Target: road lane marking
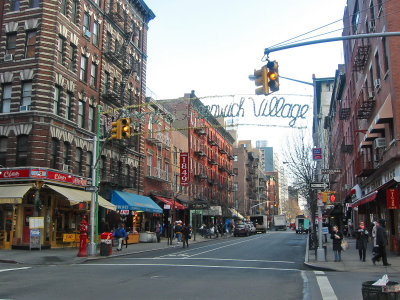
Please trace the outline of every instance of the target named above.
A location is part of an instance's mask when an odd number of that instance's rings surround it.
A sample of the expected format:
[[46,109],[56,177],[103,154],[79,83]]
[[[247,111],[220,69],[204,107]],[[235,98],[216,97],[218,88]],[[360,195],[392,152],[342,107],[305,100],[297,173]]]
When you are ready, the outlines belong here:
[[300,269],[288,268],[282,268],[260,267],[250,267],[234,266],[230,266],[208,265],[193,265],[187,264],[183,265],[177,264],[151,264],[148,263],[144,264],[86,264],[84,265],[80,264],[75,266],[108,266],[106,267],[115,266],[146,266],[175,267],[208,268],[233,269],[239,269],[260,270],[265,270],[286,271],[296,271],[301,272],[301,270]]
[[337,300],[337,297],[331,285],[327,276],[324,276],[325,273],[321,271],[314,271],[314,272],[316,276],[317,282],[319,286],[322,297],[322,299],[327,300]]
[[5,269],[1,269],[0,272],[4,272],[13,271],[20,270],[29,269],[32,267],[22,267],[20,268]]
[[289,261],[285,261],[265,260],[254,260],[238,259],[234,259],[214,258],[200,258],[194,257],[187,256],[183,257],[163,257],[143,258],[122,258],[120,259],[127,260],[206,260],[223,261],[227,261],[248,262],[256,262],[275,263],[280,263],[295,264],[295,262]]

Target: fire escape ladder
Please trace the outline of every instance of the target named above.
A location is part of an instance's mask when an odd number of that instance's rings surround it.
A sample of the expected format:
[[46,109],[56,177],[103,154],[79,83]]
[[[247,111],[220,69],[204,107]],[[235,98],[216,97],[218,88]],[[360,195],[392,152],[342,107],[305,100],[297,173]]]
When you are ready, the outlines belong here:
[[362,72],[368,60],[368,58],[370,47],[371,46],[367,45],[361,44],[363,45],[358,46],[356,55],[355,56],[353,66],[353,72]]

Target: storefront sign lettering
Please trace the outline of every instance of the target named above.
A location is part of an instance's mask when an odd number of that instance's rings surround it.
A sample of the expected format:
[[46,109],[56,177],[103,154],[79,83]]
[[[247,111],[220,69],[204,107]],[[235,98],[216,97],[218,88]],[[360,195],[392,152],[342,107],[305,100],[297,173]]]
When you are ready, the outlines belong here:
[[23,169],[19,170],[10,170],[2,171],[0,174],[0,178],[8,179],[19,178],[25,178],[29,177],[29,169]]
[[189,183],[188,163],[188,154],[187,152],[183,153],[184,152],[180,153],[180,185],[183,186],[187,186]]
[[389,189],[386,191],[387,203],[387,208],[390,209],[399,209],[399,190],[397,189]]

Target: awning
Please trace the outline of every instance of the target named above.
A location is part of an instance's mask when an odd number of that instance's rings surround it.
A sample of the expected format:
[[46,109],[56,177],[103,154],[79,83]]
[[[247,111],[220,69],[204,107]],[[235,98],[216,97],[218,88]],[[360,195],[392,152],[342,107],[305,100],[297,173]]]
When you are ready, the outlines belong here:
[[171,210],[172,208],[173,210],[174,204],[176,209],[182,210],[186,209],[184,208],[186,207],[176,201],[173,200],[175,199],[166,198],[158,196],[155,196],[153,197],[160,201],[168,205],[170,205]]
[[369,128],[368,132],[373,133],[383,133],[385,130],[385,125],[383,124],[377,124],[374,122],[372,122],[371,126]]
[[377,190],[361,198],[354,202],[355,203],[350,204],[350,207],[355,208],[353,207],[358,207],[360,205],[368,203],[376,199],[376,197],[378,192]]
[[393,113],[391,96],[389,93],[389,95],[382,106],[381,107],[375,118],[375,123],[378,124],[386,123],[393,119]]
[[233,219],[234,218],[244,219],[244,218],[237,210],[233,208],[229,208],[230,212],[231,211]]
[[[91,202],[91,199],[92,193],[81,190],[74,189],[72,188],[64,187],[48,184],[44,186],[47,187],[55,191],[60,194],[66,198],[70,201],[71,205],[73,205],[77,204],[81,202]],[[99,195],[98,196],[98,204],[102,207],[112,210],[116,211],[116,206],[111,203]]]
[[118,191],[113,191],[112,196],[111,203],[115,204],[118,210],[127,210],[140,211],[154,213],[163,213],[163,211],[151,198],[144,196],[126,192]]
[[11,185],[0,185],[0,204],[21,204],[23,196],[25,195],[27,191],[33,187],[33,185],[26,185],[15,184]]

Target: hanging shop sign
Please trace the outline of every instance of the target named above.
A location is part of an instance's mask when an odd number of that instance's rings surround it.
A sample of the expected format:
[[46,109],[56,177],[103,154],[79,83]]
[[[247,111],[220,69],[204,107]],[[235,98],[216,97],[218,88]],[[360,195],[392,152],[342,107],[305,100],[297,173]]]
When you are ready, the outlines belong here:
[[390,209],[399,209],[399,190],[397,189],[387,189],[386,193],[387,203],[387,208]]
[[188,154],[187,152],[183,152],[181,153],[180,154],[180,185],[183,186],[187,186],[189,183],[188,163]]

